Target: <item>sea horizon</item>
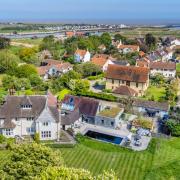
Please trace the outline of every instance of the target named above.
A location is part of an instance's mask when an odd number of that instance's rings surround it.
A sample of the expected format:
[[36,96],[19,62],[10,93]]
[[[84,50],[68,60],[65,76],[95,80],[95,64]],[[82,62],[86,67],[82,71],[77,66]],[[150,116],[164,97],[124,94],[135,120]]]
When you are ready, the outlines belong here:
[[163,19],[153,19],[155,20],[149,19],[62,19],[59,18],[55,19],[0,19],[0,23],[26,23],[49,24],[53,23],[51,24],[118,24],[133,25],[152,26],[178,26],[179,28],[180,24],[180,20],[175,20],[171,19],[167,20]]

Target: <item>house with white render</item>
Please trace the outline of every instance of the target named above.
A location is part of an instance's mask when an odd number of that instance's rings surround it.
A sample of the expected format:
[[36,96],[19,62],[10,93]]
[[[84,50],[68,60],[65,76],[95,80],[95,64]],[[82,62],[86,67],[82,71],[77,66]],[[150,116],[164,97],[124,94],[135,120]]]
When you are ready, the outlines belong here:
[[0,134],[4,135],[6,137],[12,137],[12,138],[17,136],[20,137],[33,136],[35,133],[39,133],[40,139],[41,140],[55,140],[59,139],[60,125],[60,118],[59,111],[57,107],[57,101],[55,97],[50,93],[47,94],[49,95],[39,96],[41,95],[35,96],[7,96],[4,103],[0,106]]

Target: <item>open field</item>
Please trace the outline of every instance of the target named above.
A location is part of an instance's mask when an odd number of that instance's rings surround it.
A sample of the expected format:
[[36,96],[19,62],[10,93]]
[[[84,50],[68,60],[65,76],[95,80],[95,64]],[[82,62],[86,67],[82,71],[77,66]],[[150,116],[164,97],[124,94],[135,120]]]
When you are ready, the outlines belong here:
[[109,170],[111,169],[115,171],[120,179],[126,180],[130,180],[151,179],[156,180],[180,179],[180,139],[174,138],[170,140],[158,139],[153,142],[148,150],[143,152],[134,152],[111,145],[86,139],[84,140],[74,148],[62,149],[62,153],[65,163],[69,167],[84,168],[89,170],[95,174],[99,174],[104,170]]
[[42,38],[33,39],[29,38],[25,38],[27,39],[12,39],[12,42],[20,43],[25,44],[34,45],[38,45],[42,42]]
[[136,28],[134,29],[123,29],[119,32],[123,35],[127,37],[132,38],[143,36],[144,36],[148,33],[150,33],[157,37],[166,36],[174,36],[180,38],[180,30],[173,30],[166,28]]

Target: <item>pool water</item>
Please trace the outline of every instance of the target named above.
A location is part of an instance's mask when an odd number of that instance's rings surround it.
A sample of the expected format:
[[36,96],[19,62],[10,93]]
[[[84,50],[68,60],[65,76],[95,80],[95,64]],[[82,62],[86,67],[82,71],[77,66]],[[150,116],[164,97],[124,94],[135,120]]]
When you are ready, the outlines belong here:
[[92,138],[100,140],[111,143],[116,144],[118,144],[119,145],[123,139],[124,138],[118,137],[113,136],[100,133],[91,131],[88,131],[85,135]]

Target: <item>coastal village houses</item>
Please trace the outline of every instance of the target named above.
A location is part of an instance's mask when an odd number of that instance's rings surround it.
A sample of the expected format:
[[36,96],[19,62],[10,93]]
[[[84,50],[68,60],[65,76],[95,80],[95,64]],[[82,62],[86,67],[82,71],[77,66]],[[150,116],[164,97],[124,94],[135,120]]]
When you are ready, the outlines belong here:
[[102,69],[103,72],[107,71],[108,65],[110,64],[114,64],[114,63],[111,57],[108,56],[110,55],[101,54],[97,54],[95,55],[94,55],[92,59],[91,58],[92,63],[98,66]]
[[73,67],[70,63],[66,62],[58,61],[56,60],[46,59],[41,62],[41,66],[39,67],[37,67],[37,71],[40,77],[42,77],[43,80],[47,80],[52,77],[57,77],[73,69]]
[[87,50],[83,50],[77,49],[74,55],[75,62],[76,62],[80,63],[78,62],[86,63],[84,62],[89,62],[91,58],[91,55],[89,51]]
[[156,76],[154,75],[160,74],[164,76],[166,78],[175,78],[176,74],[176,63],[170,62],[151,62],[149,66],[150,66],[150,75],[152,76]]
[[109,65],[107,70],[106,77],[106,89],[116,90],[116,89],[121,87],[122,86],[126,86],[130,88],[135,91],[139,95],[143,95],[145,90],[147,90],[147,89],[149,85],[149,69],[144,67],[127,66],[113,65]]
[[118,49],[120,53],[127,54],[127,53],[138,52],[140,51],[140,47],[137,45],[123,45],[121,41],[117,46]]

